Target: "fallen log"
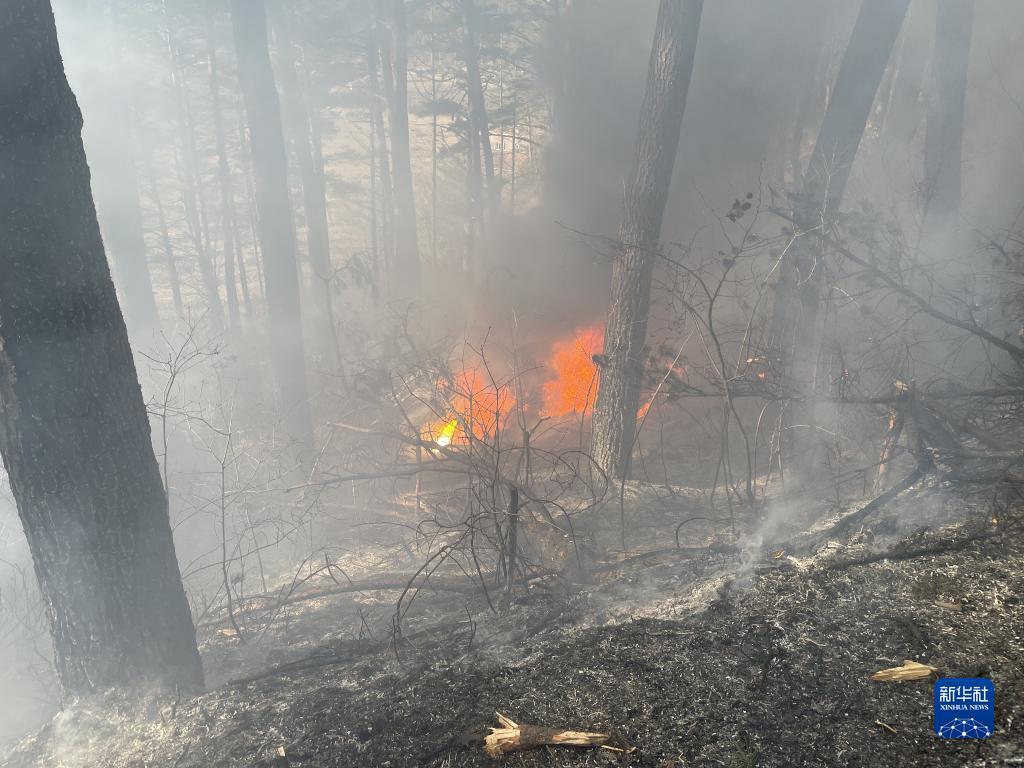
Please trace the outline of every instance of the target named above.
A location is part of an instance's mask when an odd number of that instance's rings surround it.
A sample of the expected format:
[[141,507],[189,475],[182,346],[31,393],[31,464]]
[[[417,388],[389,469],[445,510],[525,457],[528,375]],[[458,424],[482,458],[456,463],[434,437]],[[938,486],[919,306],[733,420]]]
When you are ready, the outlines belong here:
[[520,725],[500,713],[495,712],[501,727],[491,729],[491,733],[484,738],[484,750],[490,757],[499,757],[504,754],[546,746],[600,747],[617,751],[625,751],[606,745],[612,736],[606,733],[566,730],[526,724]]

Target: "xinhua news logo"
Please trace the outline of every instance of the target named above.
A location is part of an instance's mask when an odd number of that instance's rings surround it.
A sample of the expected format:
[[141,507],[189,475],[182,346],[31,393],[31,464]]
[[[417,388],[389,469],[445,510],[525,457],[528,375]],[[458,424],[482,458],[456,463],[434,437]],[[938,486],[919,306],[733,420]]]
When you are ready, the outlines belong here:
[[994,686],[991,680],[984,678],[944,678],[937,681],[934,686],[934,731],[939,737],[952,739],[985,738],[991,736],[994,730],[995,715],[994,704]]

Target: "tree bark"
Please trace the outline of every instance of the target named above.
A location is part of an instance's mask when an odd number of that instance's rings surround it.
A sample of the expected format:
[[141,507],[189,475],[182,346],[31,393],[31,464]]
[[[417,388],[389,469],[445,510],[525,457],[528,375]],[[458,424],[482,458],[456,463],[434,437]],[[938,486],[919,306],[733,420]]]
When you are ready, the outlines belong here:
[[928,214],[925,218],[935,222],[958,212],[961,196],[961,163],[966,91],[974,6],[973,0],[939,0],[937,5],[935,47],[933,57],[933,92],[927,112],[924,169],[924,195]]
[[392,297],[399,300],[413,300],[418,298],[421,272],[418,245],[416,215],[411,166],[408,108],[408,62],[405,15],[405,0],[393,0],[391,51],[393,55],[390,107],[389,111],[395,212],[395,256],[393,268]]
[[193,625],[175,556],[165,497],[125,325],[108,269],[90,191],[89,173],[81,138],[82,118],[64,75],[50,4],[39,0],[7,0],[0,15],[0,193],[0,272],[0,449],[32,555],[51,626],[58,677],[67,694],[81,694],[111,686],[160,683],[198,690],[203,681]]
[[304,451],[312,447],[312,426],[306,378],[295,239],[287,178],[287,158],[281,119],[280,105],[269,57],[264,0],[231,0],[231,10],[238,64],[239,80],[248,117],[258,219],[258,229],[265,275],[265,292],[271,336],[271,356],[279,410],[284,417],[286,430]]
[[619,236],[620,244],[613,267],[610,307],[607,318],[603,360],[593,421],[592,449],[596,462],[610,475],[627,478],[633,445],[639,399],[652,278],[693,66],[703,0],[661,0],[658,14],[633,163]]

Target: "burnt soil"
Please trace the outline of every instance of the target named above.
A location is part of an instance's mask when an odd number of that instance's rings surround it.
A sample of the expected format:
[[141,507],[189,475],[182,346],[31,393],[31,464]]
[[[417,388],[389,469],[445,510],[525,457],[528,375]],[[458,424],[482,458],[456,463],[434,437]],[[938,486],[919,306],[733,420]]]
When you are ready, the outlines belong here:
[[[400,654],[356,641],[321,644],[316,652],[247,682],[225,683],[202,697],[173,705],[169,697],[151,699],[148,709],[112,699],[73,706],[9,755],[6,766],[101,766],[143,768],[390,766],[731,766],[1024,766],[1024,532],[1008,518],[983,527],[953,524],[898,535],[884,548],[865,533],[792,557],[778,551],[747,561],[740,554],[710,550],[699,558],[670,556],[618,572],[615,579],[565,593],[536,588],[495,616],[452,613],[437,633],[424,632]],[[869,680],[872,671],[900,665],[905,658],[927,662],[945,676],[992,677],[996,692],[996,735],[986,740],[941,740],[932,733],[932,682],[883,683]],[[521,723],[609,731],[623,753],[597,749],[547,748],[491,760],[480,747],[497,710]],[[857,565],[859,558],[886,550],[897,556]]]

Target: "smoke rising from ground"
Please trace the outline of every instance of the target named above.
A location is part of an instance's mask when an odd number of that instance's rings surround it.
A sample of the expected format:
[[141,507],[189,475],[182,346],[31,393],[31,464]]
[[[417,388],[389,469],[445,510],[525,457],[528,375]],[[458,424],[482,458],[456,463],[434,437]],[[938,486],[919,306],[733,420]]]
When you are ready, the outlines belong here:
[[[176,423],[167,444],[172,511],[181,569],[195,578],[196,594],[216,593],[221,542],[210,532],[229,446],[199,424],[225,426],[275,409],[260,356],[267,341],[258,307],[261,287],[243,119],[224,7],[214,2],[216,46],[225,64],[225,120],[239,219],[238,246],[254,305],[249,336],[212,329],[197,250],[207,245],[221,278],[226,270],[208,97],[202,9],[192,2],[137,3],[62,0],[55,4],[65,68],[81,107],[97,209],[148,400]],[[611,269],[646,78],[657,5],[654,0],[565,2],[540,34],[531,26],[529,60],[519,69],[496,64],[499,33],[487,36],[487,94],[497,124],[511,113],[503,83],[518,80],[531,122],[516,114],[517,146],[498,157],[502,205],[468,246],[465,115],[440,102],[463,100],[458,23],[440,34],[426,4],[413,3],[410,104],[412,166],[424,286],[416,301],[425,311],[431,354],[448,358],[454,337],[483,338],[492,327],[502,365],[512,368],[512,339],[530,366],[543,366],[555,344],[605,322]],[[777,261],[792,245],[791,225],[776,213],[792,209],[858,9],[843,0],[723,0],[706,3],[662,236],[666,258],[657,269],[649,342],[656,371],[648,392],[667,393],[676,379],[661,373],[679,367],[679,387],[700,388],[719,375],[708,328],[698,319],[709,305],[685,270],[735,271],[715,297],[721,356],[735,362],[760,328]],[[935,3],[913,0],[856,154],[840,217],[842,234],[859,237],[878,265],[905,276],[907,286],[959,318],[973,318],[1000,337],[1013,338],[1019,327],[1019,225],[1024,203],[1024,65],[1020,60],[1024,6],[1012,0],[975,3],[962,154],[963,199],[958,210],[928,221],[922,195],[926,116],[933,89]],[[309,342],[310,366],[327,424],[348,418],[348,401],[335,392],[388,399],[380,372],[411,351],[401,328],[405,308],[386,300],[383,223],[366,200],[385,193],[368,167],[377,94],[366,95],[365,31],[375,23],[370,3],[324,4],[306,0],[295,7],[306,102],[316,102],[327,187],[337,338]],[[901,379],[983,386],[993,382],[987,347],[951,346],[949,334],[901,299],[868,294],[872,285],[846,264],[830,295],[836,309],[825,320],[831,376],[820,391],[875,393]],[[0,501],[0,628],[0,680],[8,694],[0,710],[0,742],[22,734],[58,704],[45,661],[48,640],[17,515],[4,486]],[[722,405],[708,398],[659,410],[639,439],[653,480],[667,484],[705,485],[718,478],[716,421]],[[253,517],[284,503],[266,489],[278,480],[276,445],[232,464],[231,483]],[[139,244],[131,235],[139,221],[163,336],[138,320],[146,310],[130,286]],[[289,158],[305,300],[317,282],[306,257],[305,219],[293,156]],[[827,402],[816,413],[821,431],[840,436],[864,415]],[[195,120],[199,159],[190,190],[179,118],[186,110]],[[735,411],[749,423],[770,425],[777,412],[746,400]],[[834,452],[876,451],[873,433],[862,440],[833,440]],[[770,378],[769,364],[751,353],[744,381]],[[446,66],[437,102],[429,106],[428,72]],[[750,460],[733,425],[727,450],[737,461]],[[162,365],[177,349],[196,362],[172,372]],[[441,141],[433,164],[431,114],[439,114]],[[779,504],[764,529],[791,520],[789,508]],[[276,551],[259,564],[269,570],[294,554]],[[160,444],[167,428],[154,410],[154,439]],[[763,477],[766,457],[754,455],[750,474]],[[517,163],[516,210],[512,210],[511,163]],[[167,63],[169,47],[178,49],[180,73]],[[189,197],[201,198],[194,221],[186,211]],[[184,297],[181,317],[173,309],[175,291]],[[276,422],[261,430],[273,444]],[[178,269],[173,288],[167,262]]]

